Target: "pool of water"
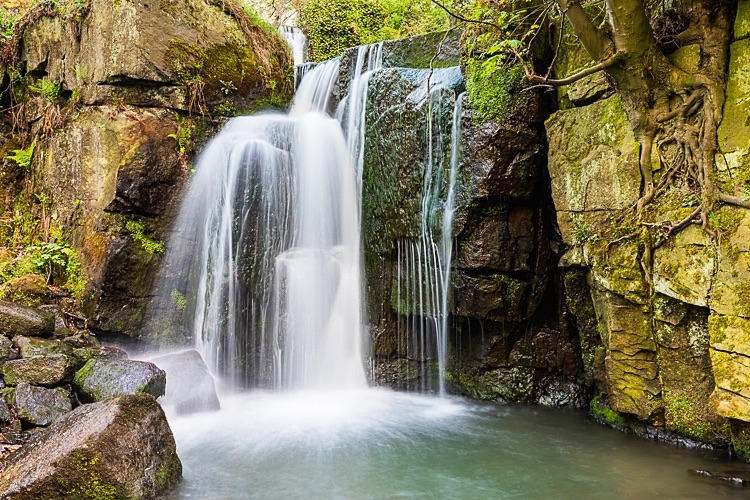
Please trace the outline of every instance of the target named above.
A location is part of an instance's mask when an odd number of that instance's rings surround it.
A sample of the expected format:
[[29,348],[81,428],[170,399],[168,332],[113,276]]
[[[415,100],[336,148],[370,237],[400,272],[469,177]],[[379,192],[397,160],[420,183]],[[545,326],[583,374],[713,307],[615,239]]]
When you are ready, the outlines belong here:
[[694,476],[688,470],[726,467],[722,459],[708,452],[679,449],[623,434],[592,422],[584,413],[518,406],[503,406],[454,398],[441,398],[373,389],[356,391],[323,393],[248,393],[222,398],[222,411],[170,418],[183,466],[184,479],[173,498],[377,498],[400,497],[463,498],[681,498],[748,497],[750,491]]

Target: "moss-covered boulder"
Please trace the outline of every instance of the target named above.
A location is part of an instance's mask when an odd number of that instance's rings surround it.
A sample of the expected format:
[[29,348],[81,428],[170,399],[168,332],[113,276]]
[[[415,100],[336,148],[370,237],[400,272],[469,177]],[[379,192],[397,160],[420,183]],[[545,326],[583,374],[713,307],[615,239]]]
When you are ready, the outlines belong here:
[[158,403],[148,394],[124,396],[105,402],[80,406],[40,433],[36,439],[7,458],[0,481],[0,497],[11,499],[44,498],[155,498],[163,496],[180,480],[181,464],[177,455],[174,439],[163,411]]
[[54,316],[37,309],[5,301],[0,301],[0,334],[7,336],[21,335],[28,336],[49,336],[54,331],[55,321]]
[[164,396],[166,383],[166,374],[154,364],[142,361],[95,358],[88,361],[75,375],[72,385],[84,400],[97,402],[128,394],[146,393],[156,397]]
[[62,354],[70,357],[73,352],[73,347],[67,343],[60,339],[51,339],[32,337],[17,336],[13,338],[13,343],[19,350],[21,357],[26,358],[34,356],[45,356],[55,354]]
[[2,372],[6,383],[12,386],[20,384],[24,382],[36,385],[53,386],[59,384],[70,376],[72,372],[70,359],[65,354],[50,354],[52,355],[34,356],[8,361],[2,367]]

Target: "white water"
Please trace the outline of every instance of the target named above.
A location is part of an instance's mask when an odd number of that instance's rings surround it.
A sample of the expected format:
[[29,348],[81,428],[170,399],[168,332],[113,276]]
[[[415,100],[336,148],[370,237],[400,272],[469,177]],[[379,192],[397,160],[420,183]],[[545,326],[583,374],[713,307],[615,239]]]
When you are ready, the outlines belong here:
[[292,49],[292,53],[295,66],[303,64],[307,61],[307,38],[301,30],[295,27],[285,26],[281,26],[279,30],[282,36]]
[[362,317],[361,254],[359,216],[359,185],[339,123],[325,113],[338,70],[336,61],[315,67],[305,78],[289,115],[268,114],[232,119],[204,150],[182,206],[168,257],[171,267],[188,266],[193,277],[187,285],[187,310],[193,312],[192,330],[195,343],[212,372],[239,383],[271,386],[281,389],[366,387],[362,355]]

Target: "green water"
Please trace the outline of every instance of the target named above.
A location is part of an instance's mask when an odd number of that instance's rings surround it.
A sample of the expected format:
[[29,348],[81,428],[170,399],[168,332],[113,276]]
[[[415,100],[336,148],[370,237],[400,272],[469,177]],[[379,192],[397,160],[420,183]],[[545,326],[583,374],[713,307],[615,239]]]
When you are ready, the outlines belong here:
[[750,490],[733,487],[690,474],[689,469],[747,468],[744,464],[730,464],[711,453],[679,449],[616,432],[592,422],[585,414],[534,407],[503,406],[457,399],[443,399],[378,390],[348,392],[280,394],[251,393],[222,399],[222,412],[170,418],[184,468],[184,480],[175,498],[560,498],[690,498],[747,497]]

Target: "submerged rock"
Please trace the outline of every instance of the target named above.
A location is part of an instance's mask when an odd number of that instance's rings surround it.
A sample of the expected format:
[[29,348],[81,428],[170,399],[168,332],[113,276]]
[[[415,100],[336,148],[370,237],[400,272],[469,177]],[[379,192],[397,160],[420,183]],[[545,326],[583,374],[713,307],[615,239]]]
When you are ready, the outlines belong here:
[[129,394],[146,393],[156,397],[164,396],[166,381],[166,373],[153,364],[148,362],[119,359],[105,359],[95,358],[88,361],[76,374],[73,381],[73,385],[83,399],[90,401],[103,401],[111,398]]
[[72,410],[71,402],[66,392],[62,388],[50,389],[42,387],[33,386],[27,383],[22,383],[16,388],[15,395],[15,404],[19,418],[32,425],[41,426],[45,426],[49,425],[60,418],[64,415]]
[[82,405],[39,434],[35,440],[9,457],[0,480],[0,497],[11,499],[46,498],[155,498],[164,494],[177,483],[181,475],[182,466],[176,452],[175,442],[162,408],[150,395],[139,394],[123,396],[106,402]]
[[54,331],[55,323],[55,319],[52,315],[33,308],[5,301],[0,301],[0,334],[8,336],[18,335],[31,336],[48,336]]
[[220,404],[217,396],[213,377],[209,373],[205,362],[195,349],[163,356],[150,360],[156,365],[167,373],[166,392],[162,400],[164,404],[174,405],[178,414],[188,414],[203,411],[220,410]]

